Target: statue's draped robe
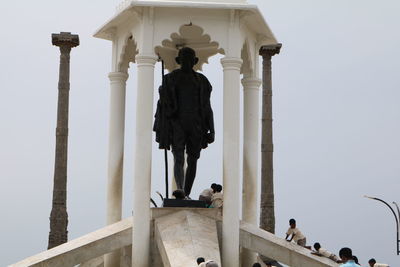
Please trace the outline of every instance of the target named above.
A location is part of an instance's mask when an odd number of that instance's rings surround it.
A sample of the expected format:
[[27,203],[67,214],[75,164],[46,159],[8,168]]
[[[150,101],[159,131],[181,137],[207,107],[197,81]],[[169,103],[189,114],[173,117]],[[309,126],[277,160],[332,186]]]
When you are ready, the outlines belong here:
[[[168,74],[164,75],[162,84],[159,88],[160,97],[158,102],[153,129],[156,133],[156,140],[159,144],[159,149],[170,149],[172,142],[172,128],[171,121],[178,117],[178,102],[176,89],[177,82],[179,82],[179,76],[182,75],[182,70],[178,69]],[[210,98],[212,87],[207,78],[203,75],[194,71],[192,71],[200,91],[200,103],[201,129],[203,138],[202,139],[202,148],[206,148],[208,145],[208,141],[207,132],[214,132],[213,112],[210,103]]]

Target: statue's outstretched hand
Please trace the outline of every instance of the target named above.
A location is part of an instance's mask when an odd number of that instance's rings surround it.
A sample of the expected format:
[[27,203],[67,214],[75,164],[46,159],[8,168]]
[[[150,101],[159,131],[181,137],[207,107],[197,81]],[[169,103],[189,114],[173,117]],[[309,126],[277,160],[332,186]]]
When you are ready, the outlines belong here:
[[213,132],[209,132],[211,133],[207,133],[207,143],[210,144],[214,142],[215,138],[215,133]]

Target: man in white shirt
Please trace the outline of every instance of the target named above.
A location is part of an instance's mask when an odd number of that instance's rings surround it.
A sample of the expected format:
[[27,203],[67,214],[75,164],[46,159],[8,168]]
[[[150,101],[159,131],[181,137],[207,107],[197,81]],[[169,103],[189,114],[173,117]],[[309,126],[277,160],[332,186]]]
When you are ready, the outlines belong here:
[[202,257],[198,257],[196,260],[197,264],[200,266],[204,266],[203,262],[204,263],[205,263],[205,259]]
[[371,267],[389,267],[389,265],[387,264],[377,263],[375,259],[373,258],[368,261],[368,262],[370,266]]
[[[290,227],[286,233],[286,237],[285,239],[290,242],[293,240],[294,241],[299,245],[305,247],[306,245],[306,238],[296,226],[296,220],[294,219],[290,219],[289,222]],[[288,239],[290,235],[291,237],[292,238]]]
[[320,242],[319,244],[318,242],[314,244],[315,253],[314,251],[312,252],[311,253],[315,255],[326,257],[338,263],[340,262],[340,261],[339,257],[325,249],[321,247]]
[[210,188],[208,188],[202,191],[199,196],[199,200],[206,202],[207,206],[209,206],[211,204],[212,200],[212,196],[215,192],[217,184],[213,183]]

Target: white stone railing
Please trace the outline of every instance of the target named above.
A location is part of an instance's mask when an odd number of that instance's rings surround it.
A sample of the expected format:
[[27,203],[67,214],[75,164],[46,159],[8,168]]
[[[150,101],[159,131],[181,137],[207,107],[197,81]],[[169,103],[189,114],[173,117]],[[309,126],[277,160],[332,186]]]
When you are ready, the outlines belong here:
[[131,245],[132,241],[132,217],[131,217],[88,234],[51,249],[38,254],[11,265],[9,267],[58,267],[68,267],[83,263],[95,258],[99,257],[112,251]]
[[284,239],[276,236],[253,225],[241,221],[240,232],[240,240],[241,246],[265,256],[271,258],[289,266],[302,267],[336,267],[340,265],[327,258],[317,256],[311,254],[311,251],[296,244],[291,242],[288,242]]

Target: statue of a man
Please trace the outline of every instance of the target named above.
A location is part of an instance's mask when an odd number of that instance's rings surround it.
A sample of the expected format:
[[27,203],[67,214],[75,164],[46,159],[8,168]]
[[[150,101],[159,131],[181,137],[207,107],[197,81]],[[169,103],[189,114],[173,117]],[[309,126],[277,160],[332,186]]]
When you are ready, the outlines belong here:
[[[162,84],[159,89],[160,97],[157,106],[154,125],[154,130],[156,133],[156,140],[159,144],[159,149],[170,149],[171,145],[174,158],[174,173],[175,179],[178,189],[183,189],[187,197],[190,194],[196,173],[197,161],[200,156],[201,149],[206,147],[213,142],[215,137],[213,117],[213,112],[210,103],[210,96],[212,88],[207,78],[203,75],[193,70],[193,66],[197,64],[198,60],[193,49],[187,47],[180,49],[176,61],[182,68],[175,70],[168,74],[164,75]],[[187,155],[187,165],[186,174],[184,177],[184,154],[185,150]]]

